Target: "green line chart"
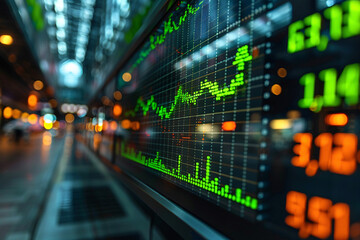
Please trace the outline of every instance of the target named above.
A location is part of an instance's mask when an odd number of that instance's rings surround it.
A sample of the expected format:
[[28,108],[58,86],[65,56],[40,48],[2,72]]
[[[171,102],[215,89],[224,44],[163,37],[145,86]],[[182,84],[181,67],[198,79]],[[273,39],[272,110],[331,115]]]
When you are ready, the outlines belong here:
[[133,161],[168,175],[198,187],[232,201],[250,208],[256,210],[258,206],[258,200],[248,195],[243,196],[242,189],[236,188],[233,192],[228,185],[221,185],[218,178],[210,179],[210,170],[211,160],[210,156],[207,156],[206,161],[205,177],[200,178],[199,162],[196,162],[195,167],[195,177],[189,173],[185,175],[181,173],[182,159],[181,155],[178,156],[178,164],[177,168],[168,168],[163,164],[158,152],[156,153],[156,157],[152,158],[144,156],[140,150],[137,154],[134,149],[128,147],[127,148],[123,142],[121,145],[121,155],[126,158]]
[[175,20],[172,20],[173,14],[171,14],[168,18],[168,20],[163,22],[164,26],[163,33],[157,36],[151,35],[149,41],[149,47],[141,51],[139,56],[138,58],[132,66],[128,72],[132,72],[134,68],[136,68],[156,47],[157,46],[162,44],[165,40],[168,34],[170,34],[175,31],[179,30],[180,26],[184,23],[189,16],[190,14],[195,16],[196,12],[201,8],[199,6],[202,5],[203,1],[202,1],[198,4],[198,7],[192,6],[189,4],[187,4],[187,8],[183,14],[183,15],[179,17],[178,21],[176,24]]
[[242,72],[235,75],[235,79],[232,79],[230,85],[220,88],[218,82],[211,82],[206,79],[200,82],[200,89],[192,93],[187,92],[183,90],[182,86],[179,86],[178,90],[173,102],[170,107],[160,106],[155,100],[154,95],[151,95],[150,99],[145,102],[141,97],[137,100],[137,104],[134,109],[127,112],[125,114],[126,117],[131,116],[135,116],[138,111],[142,110],[144,116],[151,110],[155,111],[156,114],[162,119],[169,119],[175,110],[177,105],[183,103],[190,105],[196,105],[199,97],[207,93],[207,92],[214,96],[217,101],[221,100],[227,96],[235,95],[241,88],[245,86],[244,76],[245,62],[252,61],[252,55],[250,55],[248,49],[248,45],[244,45],[238,49],[233,65],[237,66],[237,69]]

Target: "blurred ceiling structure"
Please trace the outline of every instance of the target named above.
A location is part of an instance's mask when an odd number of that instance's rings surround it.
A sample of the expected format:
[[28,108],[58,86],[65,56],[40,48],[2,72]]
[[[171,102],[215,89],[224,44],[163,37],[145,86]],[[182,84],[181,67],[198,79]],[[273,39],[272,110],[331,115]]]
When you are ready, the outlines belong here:
[[24,42],[31,46],[30,51],[38,63],[47,83],[55,89],[55,95],[57,100],[62,103],[87,104],[90,99],[103,84],[106,78],[113,69],[136,35],[155,0],[31,0],[7,0],[7,4],[11,8],[13,16],[18,23],[25,37]]

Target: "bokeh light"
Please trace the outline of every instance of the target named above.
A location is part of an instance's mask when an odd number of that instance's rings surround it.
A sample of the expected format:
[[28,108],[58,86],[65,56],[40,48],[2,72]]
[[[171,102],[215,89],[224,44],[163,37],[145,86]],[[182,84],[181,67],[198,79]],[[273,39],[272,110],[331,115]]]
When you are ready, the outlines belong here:
[[278,76],[282,78],[285,78],[287,75],[287,70],[284,68],[279,68],[277,72]]
[[25,122],[29,122],[28,121],[29,114],[27,112],[25,112],[21,114],[21,118],[22,122],[27,123]]
[[12,117],[15,119],[19,119],[21,117],[21,113],[23,113],[18,109],[14,109],[12,112]]
[[137,121],[133,121],[135,122],[131,122],[131,126],[132,130],[135,130],[136,131],[140,129],[140,123]]
[[6,119],[8,119],[12,117],[12,108],[8,107],[5,107],[3,111],[3,117]]
[[38,100],[37,96],[33,94],[31,94],[30,96],[29,94],[28,100],[28,104],[30,108],[35,108],[37,104]]
[[39,91],[43,89],[44,85],[42,81],[38,80],[36,80],[33,84],[34,89]]
[[275,95],[280,95],[282,91],[282,89],[280,85],[278,84],[274,84],[271,88],[271,92]]
[[44,124],[44,128],[48,130],[52,129],[53,125],[53,123],[51,122],[45,121]]
[[38,116],[35,114],[30,114],[28,117],[28,122],[33,125],[37,123],[38,119]]
[[122,121],[121,124],[122,128],[127,129],[129,129],[131,124],[131,122],[127,119],[126,119]]
[[122,75],[122,79],[126,82],[127,82],[131,81],[132,77],[130,73],[127,72]]
[[1,35],[0,38],[0,43],[4,44],[5,45],[11,45],[13,43],[13,39],[11,35]]
[[117,122],[115,121],[111,121],[110,124],[110,128],[113,132],[114,131],[117,129]]
[[73,123],[75,119],[74,115],[70,113],[69,113],[65,115],[65,121],[69,124]]
[[113,115],[116,117],[120,116],[122,112],[122,108],[119,104],[115,104],[113,108]]
[[236,128],[236,122],[234,121],[227,121],[222,124],[222,129],[225,131],[234,131]]
[[122,98],[122,93],[119,91],[115,91],[113,95],[115,100],[120,101]]

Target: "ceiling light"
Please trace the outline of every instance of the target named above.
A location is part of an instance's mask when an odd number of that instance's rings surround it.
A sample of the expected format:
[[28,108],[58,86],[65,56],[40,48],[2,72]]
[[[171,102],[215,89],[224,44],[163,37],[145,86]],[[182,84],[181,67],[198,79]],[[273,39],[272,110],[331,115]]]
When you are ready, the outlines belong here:
[[77,38],[77,42],[81,44],[86,45],[88,42],[88,37],[83,35],[78,35]]
[[60,67],[60,72],[65,75],[68,74],[75,75],[73,76],[79,77],[81,76],[83,72],[82,71],[82,67],[77,61],[73,60],[70,59],[62,63]]
[[1,35],[0,38],[0,43],[4,44],[5,45],[11,45],[13,43],[13,39],[12,36],[8,35]]
[[65,15],[61,14],[57,14],[59,15],[56,15],[56,26],[59,28],[64,28],[66,26],[66,22]]
[[58,29],[56,33],[57,39],[60,40],[64,40],[66,36],[66,33],[64,29]]
[[51,27],[47,29],[47,32],[49,36],[55,36],[56,32],[56,28],[55,27]]
[[93,6],[95,4],[95,0],[82,0],[83,5],[89,5]]
[[57,0],[54,2],[55,6],[55,11],[58,12],[63,12],[65,7],[64,1],[62,0]]
[[67,50],[67,46],[65,42],[59,42],[58,45],[58,50],[59,54],[65,54]]
[[56,16],[54,12],[47,12],[46,14],[46,18],[49,24],[51,25],[55,23],[55,20]]
[[88,34],[90,31],[90,24],[86,22],[82,22],[79,26],[79,33],[83,34],[84,35],[88,35]]
[[83,9],[83,16],[86,20],[87,19],[91,20],[93,16],[93,9],[85,9],[87,8]]

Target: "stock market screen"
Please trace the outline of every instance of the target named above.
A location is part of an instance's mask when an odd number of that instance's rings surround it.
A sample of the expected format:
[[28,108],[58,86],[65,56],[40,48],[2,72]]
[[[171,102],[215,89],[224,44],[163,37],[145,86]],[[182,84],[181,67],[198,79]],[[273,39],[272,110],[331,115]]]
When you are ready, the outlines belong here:
[[[360,191],[357,185],[360,181],[360,155],[358,137],[360,133],[359,103],[360,61],[360,0],[198,0],[193,1],[178,1],[168,11],[123,68],[118,72],[117,87],[122,93],[123,98],[120,103],[123,109],[121,125],[131,133],[125,135],[117,142],[116,163],[159,192],[228,236],[240,238],[244,232],[225,225],[226,219],[216,218],[221,211],[234,222],[249,223],[268,230],[283,238],[338,239],[360,239]],[[196,202],[200,202],[210,207],[205,211],[198,210]]]

